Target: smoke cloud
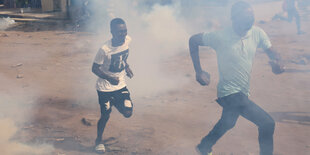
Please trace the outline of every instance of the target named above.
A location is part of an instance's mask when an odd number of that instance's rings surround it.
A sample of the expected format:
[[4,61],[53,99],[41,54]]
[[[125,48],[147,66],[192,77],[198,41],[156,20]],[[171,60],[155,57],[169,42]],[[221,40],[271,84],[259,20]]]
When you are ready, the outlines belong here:
[[[51,145],[45,144],[36,145],[34,144],[25,144],[18,142],[18,139],[14,140],[12,139],[15,135],[19,129],[15,124],[21,124],[25,122],[25,121],[29,119],[27,113],[30,113],[33,105],[32,102],[35,96],[35,92],[28,91],[27,94],[18,88],[18,84],[14,83],[14,81],[7,79],[4,74],[0,74],[0,81],[10,85],[11,88],[13,88],[14,92],[7,91],[0,89],[1,93],[0,96],[0,107],[1,111],[0,116],[0,122],[1,126],[0,135],[0,146],[1,154],[8,155],[37,155],[46,154],[51,152],[53,148]],[[17,97],[11,97],[13,96],[19,96]]]
[[52,146],[46,144],[42,144],[34,146],[28,145],[11,140],[11,139],[17,131],[17,128],[12,120],[7,118],[0,118],[1,129],[0,136],[0,145],[1,153],[5,155],[38,155],[47,154],[52,152],[53,148]]
[[0,30],[4,30],[14,24],[16,22],[14,20],[8,17],[9,18],[0,18]]

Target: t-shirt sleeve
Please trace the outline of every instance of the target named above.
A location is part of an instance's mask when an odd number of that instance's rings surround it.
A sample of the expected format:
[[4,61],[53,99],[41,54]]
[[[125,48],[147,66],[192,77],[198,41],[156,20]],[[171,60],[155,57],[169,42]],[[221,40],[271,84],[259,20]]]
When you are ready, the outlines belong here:
[[128,34],[126,37],[126,42],[129,44],[132,40],[130,36]]
[[103,64],[104,59],[105,55],[104,51],[102,51],[104,50],[100,48],[95,57],[94,62],[94,63],[99,64]]
[[203,33],[203,39],[202,37],[203,41],[203,45],[205,46],[209,46],[215,49],[217,45],[217,37],[218,39],[217,34],[217,32],[212,32],[208,33]]
[[269,48],[272,46],[271,42],[267,34],[261,29],[260,28],[259,37],[259,43],[258,48],[268,49]]

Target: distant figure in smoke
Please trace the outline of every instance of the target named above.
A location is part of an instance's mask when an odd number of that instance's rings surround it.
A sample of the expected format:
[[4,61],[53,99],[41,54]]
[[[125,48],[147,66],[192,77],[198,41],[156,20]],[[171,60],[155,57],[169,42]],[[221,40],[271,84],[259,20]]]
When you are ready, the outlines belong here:
[[76,17],[75,22],[74,20],[75,24],[74,31],[78,31],[82,29],[83,27],[84,29],[86,25],[89,24],[92,14],[91,3],[89,0],[81,0],[79,4],[81,5],[77,12],[76,13],[77,16]]
[[199,46],[208,46],[212,48],[216,51],[219,71],[219,82],[217,88],[217,93],[218,99],[216,100],[223,109],[221,118],[207,136],[203,138],[196,148],[201,155],[212,155],[212,147],[229,129],[233,128],[237,120],[240,115],[257,125],[259,133],[260,155],[273,155],[273,135],[275,126],[275,122],[270,115],[252,101],[249,98],[249,86],[251,69],[256,50],[256,48],[263,48],[271,60],[270,64],[274,73],[277,74],[284,72],[283,66],[280,62],[280,56],[271,47],[271,43],[267,35],[261,28],[254,26],[254,15],[252,7],[246,2],[241,1],[234,4],[231,9],[231,14],[232,26],[229,27],[222,30],[208,33],[200,33],[192,36],[189,41],[189,45],[190,53],[196,74],[196,80],[202,85],[208,85],[210,82],[210,74],[202,70],[199,55]]
[[280,20],[284,20],[290,22],[292,22],[294,16],[297,28],[297,34],[302,34],[306,33],[302,31],[301,28],[300,16],[298,11],[295,5],[295,0],[284,0],[282,7],[283,11],[286,12],[287,12],[287,19],[286,17],[279,15],[281,14],[276,14],[273,18],[273,20],[280,19]]
[[127,34],[127,28],[125,23],[123,19],[119,18],[114,18],[110,23],[110,28],[112,36],[112,39],[105,42],[103,46],[99,50],[94,60],[92,68],[92,72],[99,77],[96,84],[101,113],[100,119],[97,125],[97,137],[95,141],[95,151],[98,153],[105,153],[105,147],[102,141],[102,137],[105,126],[109,119],[111,111],[113,104],[121,114],[122,113],[124,117],[129,118],[132,114],[133,108],[133,104],[131,100],[129,91],[126,86],[125,79],[125,75],[132,79],[133,73],[129,67],[127,62],[127,58],[129,53],[129,45],[131,38]]

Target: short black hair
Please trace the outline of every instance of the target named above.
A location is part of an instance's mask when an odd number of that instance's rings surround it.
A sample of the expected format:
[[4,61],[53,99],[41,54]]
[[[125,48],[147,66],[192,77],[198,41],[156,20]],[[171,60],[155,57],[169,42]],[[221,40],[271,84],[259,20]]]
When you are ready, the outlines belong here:
[[110,24],[110,28],[111,30],[115,28],[116,26],[117,25],[121,24],[125,24],[125,21],[123,19],[119,18],[115,18],[111,20]]
[[243,14],[245,10],[249,8],[252,8],[250,4],[244,1],[239,1],[235,3],[234,3],[231,8],[231,19],[233,19],[238,16],[242,14],[242,12]]

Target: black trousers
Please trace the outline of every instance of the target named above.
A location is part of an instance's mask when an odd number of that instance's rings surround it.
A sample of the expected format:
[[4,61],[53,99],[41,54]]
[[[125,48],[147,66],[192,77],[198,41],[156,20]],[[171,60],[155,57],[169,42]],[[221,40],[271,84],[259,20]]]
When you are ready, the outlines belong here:
[[273,138],[275,123],[271,116],[261,108],[253,102],[243,93],[239,92],[234,94],[217,99],[217,101],[223,108],[222,115],[220,119],[209,133],[209,134],[202,139],[201,144],[203,146],[208,150],[212,151],[212,147],[226,132],[234,127],[237,120],[240,115],[257,125],[259,133],[258,140],[259,140],[260,152],[261,155],[273,155]]
[[[95,141],[96,145],[100,144],[102,140],[102,136],[106,125],[110,117],[110,114],[112,110],[112,106],[116,107],[116,108],[124,117],[128,118],[132,116],[133,108],[133,104],[131,101],[130,94],[129,90],[125,87],[121,89],[116,91],[110,92],[105,92],[97,91],[100,106],[101,116],[97,124],[97,137]],[[131,102],[127,103],[131,105],[126,105],[126,100]]]

